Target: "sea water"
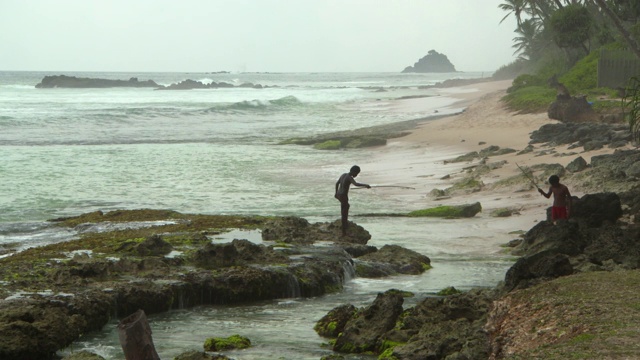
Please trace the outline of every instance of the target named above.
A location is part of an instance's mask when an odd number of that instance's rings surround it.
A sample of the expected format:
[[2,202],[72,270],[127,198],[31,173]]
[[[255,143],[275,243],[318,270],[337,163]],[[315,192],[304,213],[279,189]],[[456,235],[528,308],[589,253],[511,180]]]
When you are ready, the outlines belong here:
[[[335,180],[352,165],[366,161],[370,153],[365,148],[343,151],[319,151],[307,146],[278,144],[286,139],[392,123],[460,111],[441,89],[423,87],[452,78],[478,78],[484,73],[418,74],[380,73],[86,73],[0,72],[0,257],[25,248],[72,239],[77,235],[74,230],[53,228],[45,220],[99,210],[152,208],[174,210],[185,213],[281,215],[301,216],[313,221],[333,221],[339,217],[339,209],[333,195]],[[372,233],[371,245],[398,244],[431,257],[434,268],[421,276],[398,276],[385,279],[350,279],[341,293],[310,299],[283,299],[247,305],[226,307],[208,306],[149,316],[159,355],[166,360],[188,349],[202,350],[203,336],[227,336],[238,333],[250,338],[255,345],[252,349],[227,354],[234,359],[316,359],[330,352],[312,329],[316,321],[334,307],[348,302],[361,307],[372,301],[377,293],[394,287],[415,292],[417,298],[429,296],[448,285],[463,289],[496,285],[512,261],[492,247],[497,236],[508,240],[494,219],[437,220],[401,218],[357,218],[358,213],[385,212],[404,212],[412,206],[371,192],[360,193],[352,211],[355,221]],[[164,86],[187,79],[205,82],[250,83],[262,85],[263,89],[242,87],[178,91],[163,91],[147,88],[67,89],[35,89],[35,85],[45,76],[60,74],[92,78],[153,80]],[[88,334],[66,352],[86,348],[110,359],[123,359],[113,321],[102,332]],[[390,105],[394,99],[415,95],[425,96],[425,108],[399,112]],[[248,233],[246,237],[259,243],[259,234]],[[362,169],[361,180],[366,183],[366,169]]]

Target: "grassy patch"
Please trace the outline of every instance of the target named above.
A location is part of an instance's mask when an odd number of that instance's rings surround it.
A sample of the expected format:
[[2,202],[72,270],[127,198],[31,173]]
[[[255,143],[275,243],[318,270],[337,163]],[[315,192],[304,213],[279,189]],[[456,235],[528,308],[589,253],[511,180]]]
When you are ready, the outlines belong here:
[[[517,313],[509,313],[510,321],[504,331],[516,331],[517,335],[510,339],[518,350],[504,359],[614,359],[636,358],[640,351],[637,339],[640,338],[640,312],[638,308],[637,294],[640,289],[640,270],[608,272],[590,272],[564,277],[507,295],[511,300],[510,309],[517,309]],[[515,329],[530,329],[521,332]]]
[[556,91],[548,87],[538,86],[530,86],[521,88],[503,97],[503,100],[510,110],[520,113],[538,113],[547,111],[549,105],[555,101],[556,95]]

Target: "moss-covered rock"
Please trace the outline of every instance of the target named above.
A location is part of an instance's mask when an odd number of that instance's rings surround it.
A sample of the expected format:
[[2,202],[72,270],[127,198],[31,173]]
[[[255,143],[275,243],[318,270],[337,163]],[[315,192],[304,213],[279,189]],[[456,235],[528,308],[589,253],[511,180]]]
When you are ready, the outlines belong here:
[[323,142],[314,144],[313,146],[315,149],[322,150],[337,150],[341,148],[341,141],[339,140],[328,140]]
[[226,338],[217,337],[207,338],[204,344],[204,351],[221,351],[237,349],[243,349],[251,347],[251,341],[247,338],[240,335],[236,334]]
[[455,287],[451,286],[446,288],[445,288],[436,293],[437,295],[442,296],[448,296],[458,294],[462,292],[458,290]]
[[468,176],[457,182],[452,186],[446,189],[445,188],[445,192],[450,195],[458,193],[472,193],[480,191],[484,187],[484,183],[480,180],[473,176]]
[[482,210],[481,204],[477,202],[473,204],[458,205],[456,206],[444,205],[433,208],[419,210],[413,211],[407,214],[407,216],[414,217],[430,217],[453,218],[462,218],[473,217]]
[[356,307],[350,304],[344,304],[333,309],[317,322],[313,329],[321,336],[331,338],[337,338],[339,334],[343,331],[347,322],[356,315],[357,311]]
[[348,148],[361,148],[377,146],[382,146],[387,144],[387,140],[383,138],[375,137],[363,137],[359,138],[356,138],[348,142],[345,147]]
[[85,350],[81,350],[83,351],[74,352],[64,357],[62,360],[105,360],[105,358],[99,355],[90,352]]
[[513,215],[514,214],[514,210],[510,208],[500,208],[492,211],[490,215],[493,217],[509,217]]
[[461,155],[451,160],[445,160],[444,162],[445,164],[450,163],[465,162],[469,162],[479,158],[481,157],[477,151],[473,151],[463,155]]
[[177,356],[172,360],[231,360],[231,358],[221,354],[210,355],[205,352],[193,351],[188,351]]

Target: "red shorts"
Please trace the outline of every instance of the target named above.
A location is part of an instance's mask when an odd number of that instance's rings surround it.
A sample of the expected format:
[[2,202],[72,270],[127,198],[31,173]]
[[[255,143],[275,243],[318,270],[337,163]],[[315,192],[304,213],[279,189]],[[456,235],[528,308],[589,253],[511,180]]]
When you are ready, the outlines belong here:
[[553,206],[551,216],[552,220],[564,219],[568,219],[567,208],[563,206]]

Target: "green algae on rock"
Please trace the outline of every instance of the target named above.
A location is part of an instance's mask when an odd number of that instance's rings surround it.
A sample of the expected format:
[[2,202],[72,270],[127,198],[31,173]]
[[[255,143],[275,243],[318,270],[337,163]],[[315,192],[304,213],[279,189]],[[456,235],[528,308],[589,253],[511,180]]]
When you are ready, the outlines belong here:
[[478,202],[472,204],[458,205],[444,205],[433,208],[431,208],[413,211],[407,214],[407,216],[414,217],[429,217],[452,218],[466,218],[473,217],[482,210],[481,204]]
[[236,334],[226,338],[217,337],[207,338],[204,343],[204,351],[221,351],[239,349],[245,349],[251,347],[251,341],[247,338],[240,335]]

